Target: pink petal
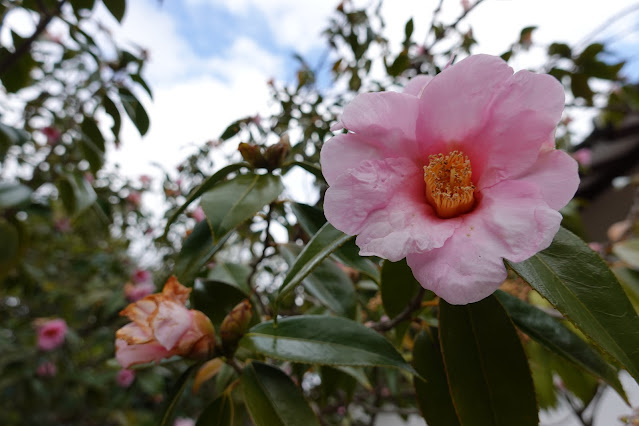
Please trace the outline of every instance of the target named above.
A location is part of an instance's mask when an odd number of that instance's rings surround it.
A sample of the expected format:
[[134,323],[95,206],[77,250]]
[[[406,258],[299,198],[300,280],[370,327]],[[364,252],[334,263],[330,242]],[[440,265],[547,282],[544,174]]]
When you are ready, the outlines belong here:
[[374,159],[377,160],[382,158],[380,154],[381,148],[375,144],[369,143],[367,139],[356,134],[349,133],[338,135],[332,138],[325,143],[320,153],[322,172],[328,184],[332,185],[336,182],[337,177],[349,169],[357,167],[362,161]]
[[192,318],[188,309],[182,305],[171,301],[164,301],[159,304],[157,315],[153,318],[151,326],[156,339],[165,349],[170,350],[174,348],[180,339],[192,325]]
[[144,344],[129,345],[123,340],[118,339],[116,342],[116,359],[123,368],[127,368],[133,365],[142,364],[153,361],[158,361],[170,356],[171,352],[167,351],[163,346],[156,342],[152,342]]
[[116,331],[116,338],[124,340],[132,344],[146,343],[152,340],[153,336],[148,332],[151,330],[146,330],[135,323],[129,323]]
[[431,81],[423,90],[420,102],[419,120],[417,124],[417,135],[424,148],[423,154],[426,159],[429,154],[446,153],[453,149],[443,151],[451,144],[463,142],[478,133],[484,125],[487,117],[487,108],[495,94],[513,73],[512,69],[500,58],[486,55],[474,55],[444,70]]
[[520,262],[549,246],[560,225],[561,215],[547,206],[538,188],[531,183],[515,181],[505,181],[483,191],[477,208],[467,215],[461,216],[463,222],[443,247],[422,254],[416,253],[407,255],[407,260],[415,276],[422,286],[433,291],[448,302],[454,304],[472,303],[482,299],[497,289],[506,277],[506,272],[502,258],[516,262]]
[[566,153],[559,150],[552,150],[541,153],[536,163],[523,175],[517,179],[536,184],[540,190],[545,201],[553,209],[558,210],[564,207],[573,197],[577,190],[579,185],[578,166],[577,162]]
[[414,77],[408,82],[404,88],[403,93],[408,94],[419,97],[421,97],[423,91],[426,86],[432,81],[433,77],[428,75],[422,75],[418,75]]
[[425,201],[424,190],[423,171],[409,159],[395,159],[380,161],[365,161],[357,168],[342,174],[326,192],[324,207],[327,219],[337,228],[350,235],[359,234],[356,241],[362,256],[374,255],[383,257],[392,261],[398,261],[412,251],[421,251],[442,246],[458,226],[459,220],[442,220],[436,217],[432,209]]

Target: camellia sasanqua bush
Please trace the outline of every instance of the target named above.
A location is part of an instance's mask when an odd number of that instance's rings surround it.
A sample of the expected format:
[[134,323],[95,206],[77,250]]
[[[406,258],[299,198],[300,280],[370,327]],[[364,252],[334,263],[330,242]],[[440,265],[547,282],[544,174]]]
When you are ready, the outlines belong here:
[[[199,425],[263,425],[374,424],[381,414],[422,415],[429,425],[538,425],[540,410],[569,406],[585,425],[604,388],[611,388],[626,400],[618,375],[622,369],[639,379],[639,323],[628,284],[638,269],[633,257],[635,211],[629,217],[630,224],[597,253],[575,234],[581,232],[566,207],[579,185],[577,164],[565,151],[574,142],[565,118],[565,98],[576,108],[591,108],[599,98],[616,105],[602,114],[612,126],[631,111],[633,90],[620,76],[621,65],[602,61],[603,45],[572,47],[558,43],[548,46],[549,62],[535,72],[513,69],[506,63],[533,46],[534,28],[525,28],[502,58],[475,53],[472,32],[458,28],[480,2],[469,2],[460,19],[445,25],[435,12],[426,42],[415,42],[412,19],[405,26],[405,39],[398,49],[385,39],[377,10],[357,9],[347,1],[339,5],[327,29],[333,75],[329,90],[320,86],[318,72],[301,57],[297,85],[271,83],[276,111],[272,116],[252,116],[238,120],[179,167],[179,178],[168,177],[163,187],[168,206],[164,232],[154,242],[162,258],[154,291],[145,272],[135,272],[125,290],[124,282],[135,268],[116,268],[100,306],[107,312],[91,321],[111,345],[87,343],[96,353],[95,366],[110,366],[109,379],[131,391],[101,409],[120,413],[109,422],[172,425],[176,418],[194,418]],[[64,324],[50,309],[47,320],[31,325],[34,351],[78,349],[69,315]],[[316,177],[316,204],[296,203],[282,179],[300,168]],[[239,147],[227,165],[211,170],[210,152],[223,144]],[[56,377],[55,364],[44,357],[34,370],[39,377]],[[610,92],[595,93],[597,79],[611,81]],[[11,283],[18,287],[21,277],[13,270]],[[88,326],[86,335],[99,335]]]

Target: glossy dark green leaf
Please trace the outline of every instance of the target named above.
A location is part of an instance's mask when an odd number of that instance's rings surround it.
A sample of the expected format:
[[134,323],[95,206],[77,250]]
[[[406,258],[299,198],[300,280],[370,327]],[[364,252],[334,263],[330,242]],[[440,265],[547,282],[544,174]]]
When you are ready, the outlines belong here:
[[592,103],[594,93],[590,87],[590,86],[588,81],[590,77],[582,73],[574,73],[571,77],[571,89],[575,97],[580,97],[586,100],[590,106]]
[[561,227],[550,247],[521,263],[508,263],[514,271],[534,288],[599,347],[615,359],[635,378],[639,380],[639,318],[619,283],[604,261],[580,239]]
[[299,425],[312,426],[319,426],[319,422],[302,393],[286,374],[279,369],[270,365],[254,361],[244,367],[240,380],[241,388],[245,403],[252,419],[256,426],[295,426]]
[[195,426],[235,426],[234,409],[233,401],[230,395],[225,392],[208,405],[200,415]]
[[221,248],[232,233],[228,233],[227,236],[214,243],[208,222],[205,220],[196,224],[193,230],[184,243],[176,260],[175,269],[175,273],[181,282],[185,284],[190,283],[199,271],[206,266],[214,254]]
[[200,365],[196,364],[187,368],[181,375],[171,389],[167,397],[162,416],[159,425],[162,426],[167,426],[172,425],[175,410],[181,398],[190,376],[196,371],[199,366]]
[[[70,2],[76,12],[82,9],[92,10],[94,6],[95,2],[95,0],[71,0]],[[108,3],[109,0],[107,0]]]
[[236,135],[241,129],[241,125],[246,123],[251,119],[249,118],[245,118],[237,120],[229,125],[222,133],[220,137],[220,139],[224,141]]
[[[356,313],[356,292],[351,280],[331,259],[325,259],[301,282],[306,290],[323,304],[336,314],[350,318],[354,318]],[[280,247],[280,252],[283,256],[289,265],[292,265],[302,249],[293,243]]]
[[199,310],[206,314],[211,320],[217,330],[227,314],[241,301],[249,296],[236,287],[223,282],[207,280],[197,280],[193,288],[191,296],[191,300],[195,309]]
[[148,131],[150,123],[148,115],[141,102],[126,88],[120,88],[119,91],[121,101],[125,111],[137,129],[141,136],[144,136]]
[[429,331],[420,331],[415,340],[413,350],[413,365],[416,371],[422,376],[424,380],[416,377],[413,379],[418,406],[424,418],[430,426],[453,426],[460,425],[451,396],[441,353],[438,336]]
[[[380,274],[379,267],[374,263],[368,259],[359,256],[359,250],[353,239],[345,243],[333,253],[333,257],[345,265],[355,269],[363,273],[376,282],[380,283]],[[313,236],[326,222],[323,212],[319,209],[305,204],[297,203],[290,203],[293,212],[297,218],[299,223],[302,228],[309,236]]]
[[105,140],[97,124],[93,118],[86,115],[83,120],[81,125],[81,129],[85,136],[87,138],[94,144],[97,149],[103,153],[105,150]]
[[623,288],[634,307],[637,312],[639,312],[639,271],[624,267],[618,266],[613,268],[613,272],[618,279]]
[[[31,72],[36,66],[36,63],[32,56],[30,50],[28,52],[17,57],[13,62],[0,77],[1,82],[8,93],[15,93],[24,88],[30,85],[32,81]],[[0,63],[7,61],[14,54],[4,47],[0,47]],[[24,42],[23,39],[16,40],[18,37],[12,32],[14,36],[14,45],[19,46]]]
[[313,237],[304,248],[297,258],[295,262],[289,269],[280,288],[277,298],[279,300],[295,288],[316,267],[333,252],[347,241],[353,237],[349,236],[334,228],[330,223],[326,223]]
[[29,200],[33,191],[28,187],[20,183],[0,182],[0,209],[15,207],[25,203]]
[[580,366],[605,381],[625,399],[625,394],[618,377],[618,371],[610,365],[590,346],[578,336],[558,321],[539,309],[505,292],[498,290],[495,295],[505,308],[513,321],[521,330],[553,352]]
[[530,39],[532,35],[533,31],[534,31],[538,28],[535,26],[524,27],[520,32],[520,36],[519,43],[521,44],[525,44],[530,43]]
[[460,423],[465,426],[535,426],[539,424],[534,388],[526,356],[514,326],[502,306],[493,295],[479,302],[467,305],[452,305],[440,300],[439,328],[441,347],[452,398]]
[[398,368],[413,373],[415,372],[388,340],[378,333],[357,322],[340,317],[308,315],[284,318],[279,320],[276,325],[271,321],[261,323],[251,328],[240,342],[241,346],[273,358],[312,364],[358,366],[377,366]]
[[85,137],[80,142],[81,147],[83,154],[85,158],[89,163],[91,171],[95,174],[100,170],[104,162],[104,151],[100,150],[93,142],[92,140]]
[[172,223],[177,219],[177,218],[190,204],[209,190],[210,190],[218,183],[227,177],[231,173],[237,171],[247,165],[244,163],[236,163],[224,167],[206,179],[196,188],[189,193],[186,200],[171,216],[168,220],[165,229],[165,236]]
[[232,231],[236,227],[252,217],[266,205],[276,200],[283,189],[283,184],[278,176],[269,174],[259,175],[250,173],[243,175],[239,175],[232,179],[216,185],[202,196],[201,205],[210,224],[214,241],[218,241]]
[[387,315],[391,318],[393,318],[403,311],[418,293],[421,286],[414,277],[405,259],[397,262],[384,261],[381,274],[381,294],[383,307]]
[[120,22],[121,22],[124,16],[126,7],[126,0],[104,0],[104,4],[112,15]]
[[214,267],[209,270],[208,279],[228,283],[238,288],[247,294],[251,293],[251,289],[249,288],[248,279],[251,274],[252,270],[248,265],[233,263],[224,262],[220,263],[216,263]]

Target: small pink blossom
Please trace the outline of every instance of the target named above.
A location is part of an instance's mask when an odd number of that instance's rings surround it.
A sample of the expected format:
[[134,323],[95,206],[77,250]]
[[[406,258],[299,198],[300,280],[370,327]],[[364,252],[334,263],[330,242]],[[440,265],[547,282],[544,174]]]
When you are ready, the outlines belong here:
[[133,282],[137,284],[142,283],[152,282],[152,275],[150,271],[142,269],[136,269],[133,274],[131,278],[132,278]]
[[198,222],[202,222],[201,221],[206,219],[206,216],[201,206],[198,206],[196,209],[191,212],[191,216]]
[[209,357],[215,345],[215,339],[214,330],[209,318],[200,311],[187,309],[185,305],[191,290],[181,285],[175,277],[170,277],[161,293],[148,295],[142,299],[127,306],[120,314],[129,318],[132,322],[119,329],[116,333],[116,357],[122,368],[127,368],[133,365],[155,361],[177,355],[200,359]]
[[194,420],[190,418],[189,418],[180,417],[176,418],[173,424],[173,426],[195,426],[195,422]]
[[131,302],[135,302],[154,292],[156,289],[154,283],[150,281],[148,282],[142,282],[138,284],[126,283],[125,286],[124,291],[126,299]]
[[47,144],[51,146],[55,146],[60,140],[61,136],[61,132],[57,129],[54,127],[49,127],[46,127],[41,130],[44,135],[47,139]]
[[116,381],[118,385],[123,388],[128,388],[133,382],[135,378],[135,371],[128,369],[121,369],[116,376]]
[[572,153],[572,157],[581,165],[585,167],[589,167],[592,163],[592,153],[591,149],[587,148],[582,148]]
[[461,0],[461,4],[464,11],[467,12],[471,7],[470,0]]
[[523,71],[515,72],[500,58],[487,55],[475,55],[447,68],[435,77],[417,76],[408,83],[403,93],[387,92],[359,94],[345,109],[338,126],[349,130],[330,139],[321,150],[322,171],[329,185],[324,206],[327,219],[338,229],[350,235],[357,235],[356,242],[363,256],[378,256],[394,262],[405,258],[419,283],[452,304],[467,304],[483,299],[494,292],[508,275],[502,259],[520,262],[549,246],[563,219],[558,211],[573,197],[579,182],[576,162],[566,153],[555,149],[554,134],[564,106],[564,90],[554,77]]
[[140,178],[140,182],[141,182],[143,186],[148,186],[151,182],[151,177],[147,175],[141,175]]
[[136,208],[140,207],[141,201],[141,195],[140,193],[136,191],[132,191],[126,198],[126,200]]
[[53,319],[42,323],[37,326],[37,345],[40,350],[46,351],[50,351],[55,349],[63,344],[67,331],[67,323],[62,319]]
[[38,366],[36,370],[36,374],[40,377],[54,377],[57,373],[57,368],[55,364],[50,361],[47,361],[42,363]]

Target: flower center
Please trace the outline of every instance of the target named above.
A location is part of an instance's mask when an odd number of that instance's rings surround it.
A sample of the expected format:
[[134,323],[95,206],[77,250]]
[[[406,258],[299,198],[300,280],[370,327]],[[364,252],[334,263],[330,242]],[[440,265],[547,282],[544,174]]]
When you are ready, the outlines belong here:
[[424,178],[426,185],[425,193],[427,202],[434,208],[437,215],[441,218],[450,218],[466,213],[474,207],[474,193],[475,187],[471,181],[472,171],[470,161],[461,151],[452,151],[447,155],[439,154],[429,156],[429,165],[424,167]]

